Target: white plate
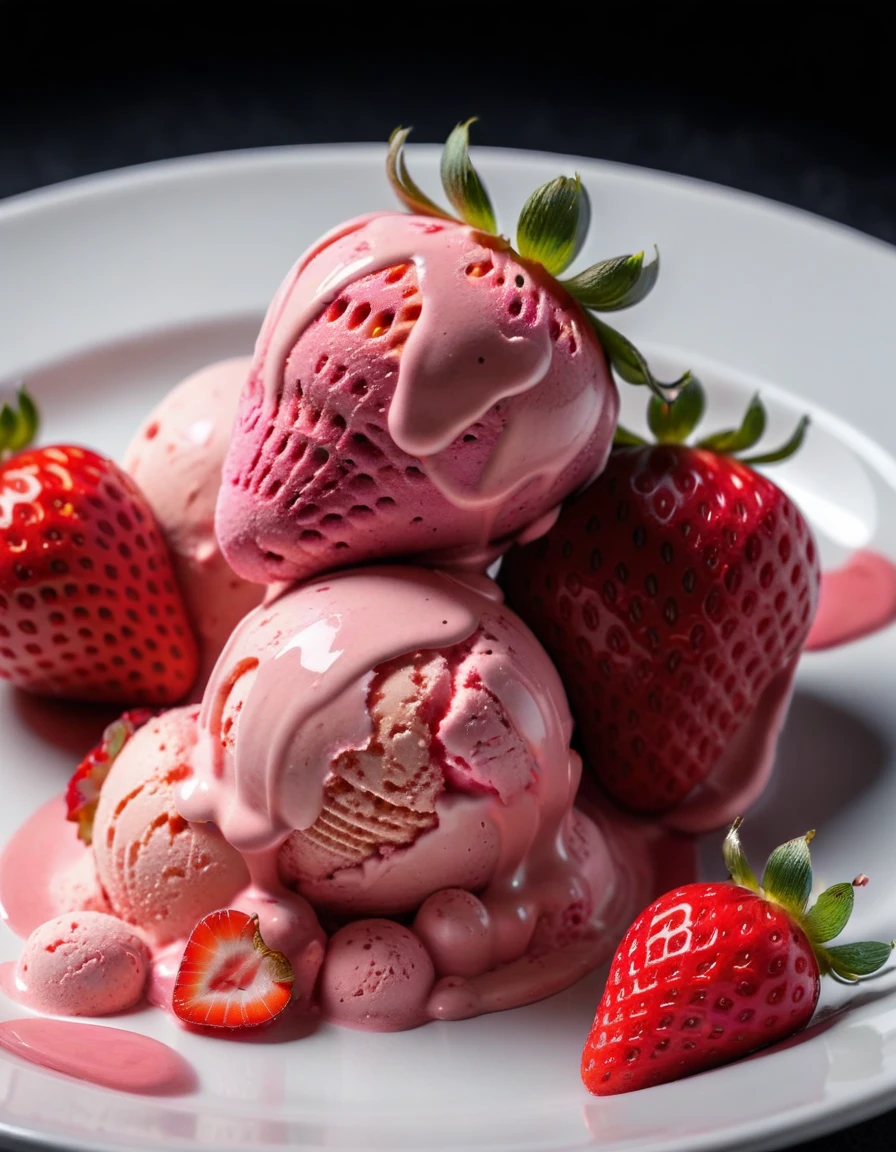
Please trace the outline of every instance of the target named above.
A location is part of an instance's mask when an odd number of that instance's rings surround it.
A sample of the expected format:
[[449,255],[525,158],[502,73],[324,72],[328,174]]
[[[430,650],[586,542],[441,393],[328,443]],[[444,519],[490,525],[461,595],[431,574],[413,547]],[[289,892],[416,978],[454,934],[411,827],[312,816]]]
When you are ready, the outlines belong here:
[[[395,1149],[568,1150],[597,1145],[630,1151],[775,1148],[885,1109],[896,1091],[896,977],[884,976],[853,997],[850,1008],[790,1046],[700,1077],[629,1097],[592,1101],[578,1081],[578,1058],[602,984],[599,973],[562,995],[528,1009],[396,1035],[366,1035],[330,1028],[289,1044],[218,1041],[184,1034],[159,1012],[135,1013],[125,1024],[165,1039],[200,1069],[202,1089],[191,1097],[150,1099],[99,1090],[0,1055],[0,1135],[78,1149]],[[140,168],[13,199],[0,206],[0,380],[26,376],[46,409],[46,437],[82,440],[118,455],[144,412],[181,376],[213,359],[248,350],[264,305],[292,260],[315,235],[346,216],[391,204],[380,146],[259,151]],[[595,205],[589,256],[596,258],[660,243],[665,265],[650,301],[622,318],[622,326],[661,361],[695,365],[719,390],[719,416],[761,381],[779,431],[804,407],[817,414],[813,434],[801,460],[779,473],[818,520],[828,561],[867,542],[896,556],[896,401],[893,390],[896,253],[882,244],[760,200],[687,181],[589,161],[484,150],[477,154],[507,230],[528,191],[561,171],[581,170]],[[873,875],[854,929],[890,939],[896,927],[894,629],[845,650],[805,658],[773,792],[747,829],[755,857],[776,841],[817,825],[816,858],[823,879],[849,879],[861,869]],[[62,784],[96,727],[95,716],[55,710],[0,691],[0,840]],[[421,183],[436,186],[437,152],[421,147],[410,158]],[[0,960],[16,955],[17,943],[0,927]],[[708,868],[721,875],[713,836],[703,852]],[[0,998],[0,1016],[19,1012]]]

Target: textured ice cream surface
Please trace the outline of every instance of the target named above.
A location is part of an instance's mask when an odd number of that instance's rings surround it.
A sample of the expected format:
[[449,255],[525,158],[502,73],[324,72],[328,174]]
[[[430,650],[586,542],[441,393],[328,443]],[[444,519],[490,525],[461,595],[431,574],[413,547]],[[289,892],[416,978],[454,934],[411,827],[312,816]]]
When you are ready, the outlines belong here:
[[264,589],[237,576],[221,554],[214,531],[214,517],[224,460],[229,446],[240,393],[249,373],[250,358],[237,358],[212,364],[185,379],[170,392],[146,419],[125,451],[124,466],[146,495],[163,533],[200,645],[202,664],[197,685],[200,690],[235,624],[262,600]]
[[[324,786],[324,808],[309,830],[292,832],[280,852],[280,876],[315,902],[331,909],[396,913],[414,909],[432,889],[432,874],[403,866],[402,852],[442,823],[474,830],[461,851],[448,850],[444,835],[429,840],[442,862],[438,869],[438,885],[478,889],[490,880],[500,856],[500,836],[493,822],[480,817],[493,798],[509,806],[537,783],[537,763],[505,711],[481,681],[480,667],[504,647],[498,626],[480,628],[468,641],[439,652],[414,652],[375,669],[366,698],[373,731],[365,748],[343,752],[333,763]],[[361,886],[343,873],[358,865],[370,884]],[[371,884],[376,870],[382,875]]]
[[513,253],[464,225],[405,215],[384,214],[349,223],[311,250],[288,275],[267,313],[240,405],[216,517],[222,549],[237,571],[252,580],[305,579],[321,571],[380,558],[422,556],[433,562],[481,565],[600,471],[609,452],[619,401],[602,349],[576,303],[538,266],[522,267]]
[[573,801],[579,765],[569,748],[570,719],[557,675],[525,625],[503,608],[495,585],[481,577],[472,586],[437,572],[408,568],[376,568],[335,574],[298,587],[250,615],[235,632],[210,681],[201,715],[200,771],[180,791],[182,813],[216,820],[226,836],[245,851],[279,850],[280,875],[316,905],[340,913],[394,914],[411,910],[440,887],[482,888],[500,868],[514,867],[546,826],[554,829]]
[[328,1019],[348,1027],[379,1032],[404,1030],[418,1026],[427,1020],[426,1003],[435,979],[432,960],[420,940],[407,928],[391,920],[378,918],[357,921],[340,929],[331,939],[320,977],[321,1007]]
[[116,917],[98,912],[86,911],[59,916],[37,928],[26,943],[16,969],[16,990],[23,1003],[37,1011],[69,1016],[98,1016],[123,1011],[135,1005],[142,998],[148,974],[149,953],[146,945],[133,929]]
[[61,913],[77,911],[89,911],[109,913],[112,911],[99,879],[93,852],[85,850],[76,861],[60,871],[53,877],[52,888],[54,902]]
[[231,897],[248,883],[248,872],[239,854],[210,826],[192,826],[176,811],[175,788],[189,773],[196,738],[197,707],[185,707],[164,712],[136,732],[121,751],[103,786],[95,818],[93,840],[97,872],[114,913],[145,931],[152,944],[161,945],[189,935],[200,919],[212,910],[226,906]]

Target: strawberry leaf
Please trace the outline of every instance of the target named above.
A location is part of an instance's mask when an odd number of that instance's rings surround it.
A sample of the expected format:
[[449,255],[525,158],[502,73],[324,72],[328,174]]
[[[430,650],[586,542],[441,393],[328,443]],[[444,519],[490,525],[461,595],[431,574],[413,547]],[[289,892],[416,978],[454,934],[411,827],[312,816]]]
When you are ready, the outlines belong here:
[[644,357],[627,338],[589,312],[585,312],[613,368],[624,381],[630,384],[649,387],[653,394],[664,400],[674,400],[693,377],[688,370],[676,381],[669,383],[662,383],[654,377]]
[[802,416],[794,432],[785,444],[773,451],[748,457],[740,457],[742,463],[752,466],[774,463],[788,459],[798,451],[804,441],[806,432],[810,422],[808,416]]
[[737,429],[729,429],[709,436],[699,441],[697,447],[723,454],[733,454],[753,447],[763,435],[766,427],[766,411],[757,394],[751,400],[741,423]]
[[681,390],[677,397],[671,401],[652,395],[648,407],[648,425],[658,443],[684,443],[702,419],[705,409],[705,393],[699,381],[693,376]]
[[767,896],[798,917],[804,913],[811,889],[812,877],[809,844],[815,833],[810,831],[805,836],[794,839],[775,849],[769,857],[762,878],[762,886]]
[[451,220],[456,219],[441,208],[423,192],[411,177],[407,169],[404,154],[404,145],[412,129],[399,128],[395,129],[390,137],[386,166],[388,180],[397,196],[412,213],[437,217]]
[[644,300],[655,285],[659,271],[659,253],[655,248],[655,259],[645,265],[643,251],[636,254],[613,258],[599,262],[573,277],[562,282],[564,287],[585,307],[601,311],[615,311],[630,307]]
[[644,437],[632,432],[621,425],[617,425],[614,433],[613,442],[613,447],[637,447],[646,446],[648,442]]
[[833,946],[822,951],[823,959],[827,961],[832,972],[841,979],[853,983],[860,978],[877,972],[888,960],[894,947],[893,941],[889,944],[872,941],[864,941],[852,944]]
[[16,416],[12,408],[5,402],[0,410],[0,453],[8,450],[12,438],[15,432],[16,426]]
[[461,219],[470,226],[493,234],[497,234],[497,223],[489,196],[469,157],[469,127],[476,119],[472,118],[456,127],[448,137],[441,157],[441,179],[447,197]]
[[582,246],[590,221],[590,201],[578,175],[573,178],[560,176],[537,189],[526,202],[520,214],[517,230],[517,248],[522,257],[539,263],[552,275],[557,276],[572,263]]
[[732,881],[736,884],[754,891],[758,891],[759,886],[755,875],[750,865],[740,839],[739,832],[742,822],[742,818],[738,818],[731,826],[723,844],[723,857]]
[[854,890],[852,884],[844,882],[834,885],[823,892],[809,912],[805,921],[806,930],[813,942],[824,943],[837,937],[846,925],[852,912],[854,903]]

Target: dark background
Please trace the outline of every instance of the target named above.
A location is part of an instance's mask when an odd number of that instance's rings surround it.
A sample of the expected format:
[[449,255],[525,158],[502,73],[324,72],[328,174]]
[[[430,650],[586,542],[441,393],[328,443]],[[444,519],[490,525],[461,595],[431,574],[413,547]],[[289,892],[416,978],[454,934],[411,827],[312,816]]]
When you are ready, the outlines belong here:
[[[0,1],[0,197],[104,169],[193,153],[270,145],[385,140],[394,125],[414,124],[416,141],[441,141],[458,120],[477,113],[476,142],[593,156],[686,174],[784,201],[896,243],[896,139],[893,90],[896,50],[886,31],[887,2],[624,3],[620,6],[543,3],[536,7],[330,3],[325,8],[273,3],[240,5],[238,11],[203,5],[102,5],[11,4]],[[803,1152],[883,1152],[894,1147],[895,1112],[802,1147]]]

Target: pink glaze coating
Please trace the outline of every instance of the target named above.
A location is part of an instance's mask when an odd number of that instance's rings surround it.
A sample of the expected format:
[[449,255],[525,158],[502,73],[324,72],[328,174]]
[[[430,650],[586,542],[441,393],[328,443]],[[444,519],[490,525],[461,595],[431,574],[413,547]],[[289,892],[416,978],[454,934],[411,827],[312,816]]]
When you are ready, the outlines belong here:
[[[179,811],[190,821],[212,820],[245,856],[259,886],[271,885],[276,870],[316,906],[341,915],[410,913],[424,904],[414,928],[435,954],[441,974],[484,977],[488,969],[511,964],[530,951],[559,954],[547,979],[541,964],[521,975],[514,997],[522,1004],[576,977],[613,943],[632,907],[618,908],[620,890],[630,896],[625,861],[611,849],[612,836],[572,809],[582,765],[569,746],[571,719],[556,671],[528,629],[502,605],[498,588],[484,577],[457,578],[434,570],[386,567],[337,573],[297,588],[250,615],[236,631],[210,680],[200,718],[202,733],[193,776],[183,781],[178,796]],[[477,890],[486,937],[472,966],[463,930],[468,911],[449,895],[435,910],[424,901],[445,889]],[[461,922],[452,935],[441,923],[456,914]],[[477,1010],[489,1010],[495,1001],[483,993]]]
[[66,820],[66,806],[64,796],[58,796],[47,802],[35,811],[6,844],[0,857],[0,916],[14,934],[24,939],[43,923],[62,912],[79,910],[59,907],[64,887],[57,879],[74,870],[89,870],[85,860],[92,866],[92,854],[78,838],[75,824]]
[[229,446],[240,393],[249,373],[250,359],[246,357],[218,362],[198,371],[177,385],[148,416],[125,450],[124,467],[146,495],[168,545],[175,571],[200,645],[201,667],[195,691],[200,693],[230,633],[240,619],[260,602],[264,590],[238,577],[223,558],[214,532],[214,517],[224,460]]
[[322,970],[320,995],[322,1011],[330,1021],[356,1029],[382,1032],[406,1030],[424,1024],[428,1018],[427,1002],[435,977],[432,960],[423,944],[413,932],[393,920],[383,919],[358,920],[342,928],[331,938]]
[[14,1056],[36,1065],[114,1090],[151,1095],[179,1095],[194,1091],[197,1086],[197,1075],[182,1056],[160,1041],[121,1029],[57,1020],[27,1018],[0,1023],[0,1047]]
[[238,853],[209,826],[190,826],[176,810],[175,788],[190,772],[196,737],[197,707],[186,707],[168,711],[139,729],[120,752],[103,786],[95,819],[93,841],[97,871],[114,913],[145,931],[152,942],[159,945],[187,936],[203,916],[227,903],[248,881],[248,873]]
[[546,531],[564,497],[588,483],[606,463],[618,410],[618,397],[604,353],[578,305],[538,266],[525,264],[500,240],[454,222],[387,212],[350,221],[319,241],[292,269],[269,307],[241,403],[217,511],[217,532],[224,552],[237,572],[254,581],[307,578],[324,570],[383,557],[423,556],[436,563],[481,566],[521,534]]
[[871,551],[857,551],[843,567],[823,573],[818,609],[806,645],[806,651],[818,651],[842,645],[873,634],[896,622],[896,565],[886,557]]
[[99,1016],[127,1010],[142,999],[149,968],[149,953],[145,943],[132,928],[113,916],[97,912],[84,911],[56,917],[37,928],[27,940],[16,969],[15,985],[19,1002],[36,1011],[68,1016]]

